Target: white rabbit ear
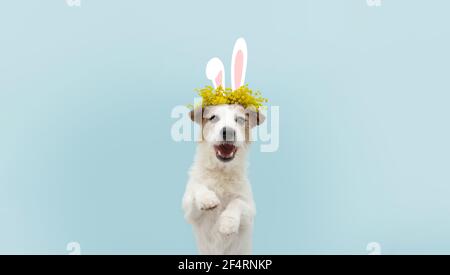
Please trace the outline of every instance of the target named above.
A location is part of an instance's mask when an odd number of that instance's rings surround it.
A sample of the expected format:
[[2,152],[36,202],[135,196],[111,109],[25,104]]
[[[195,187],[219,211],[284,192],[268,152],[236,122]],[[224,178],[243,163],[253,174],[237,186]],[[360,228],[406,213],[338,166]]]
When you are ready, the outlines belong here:
[[215,58],[210,59],[206,67],[206,74],[207,78],[211,80],[213,83],[214,88],[221,86],[225,89],[225,75],[224,66],[222,62],[219,58],[215,57]]
[[247,44],[243,38],[239,38],[235,43],[232,56],[231,78],[232,88],[234,90],[240,87],[245,84],[245,79],[247,63],[248,54],[247,49]]

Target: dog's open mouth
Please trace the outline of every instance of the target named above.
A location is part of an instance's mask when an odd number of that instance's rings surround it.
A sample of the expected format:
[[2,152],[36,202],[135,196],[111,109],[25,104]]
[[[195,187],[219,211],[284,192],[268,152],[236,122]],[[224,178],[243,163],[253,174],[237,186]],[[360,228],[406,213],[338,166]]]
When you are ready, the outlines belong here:
[[220,160],[225,162],[230,161],[235,157],[235,154],[237,150],[237,147],[234,145],[230,143],[222,143],[224,144],[215,145],[214,148],[216,153],[216,157]]

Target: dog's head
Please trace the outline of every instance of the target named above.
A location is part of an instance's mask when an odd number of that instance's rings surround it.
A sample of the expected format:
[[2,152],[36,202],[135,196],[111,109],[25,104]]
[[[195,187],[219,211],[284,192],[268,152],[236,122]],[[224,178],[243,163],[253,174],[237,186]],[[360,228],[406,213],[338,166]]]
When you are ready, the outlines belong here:
[[[233,104],[224,104],[204,107],[199,107],[191,111],[190,115],[192,120],[200,124],[202,128],[202,143],[205,143],[220,162],[230,162],[237,156],[244,156],[250,142],[251,128],[262,123],[265,119],[263,115],[256,110],[250,108],[244,109],[243,105]],[[246,41],[240,37],[235,43],[232,56],[231,71],[231,87],[233,91],[242,86],[245,82],[245,78],[248,54]],[[214,88],[225,87],[225,73],[222,61],[218,57],[210,59],[206,67],[206,77],[211,80]]]
[[190,115],[192,120],[198,123],[202,128],[202,142],[206,143],[210,146],[211,150],[215,152],[216,158],[222,162],[227,162],[232,161],[239,152],[247,149],[247,146],[250,142],[251,128],[255,127],[263,122],[265,118],[261,113],[252,109],[245,109],[240,105],[231,105],[225,104],[223,105],[208,106],[203,108],[199,107],[191,111]]

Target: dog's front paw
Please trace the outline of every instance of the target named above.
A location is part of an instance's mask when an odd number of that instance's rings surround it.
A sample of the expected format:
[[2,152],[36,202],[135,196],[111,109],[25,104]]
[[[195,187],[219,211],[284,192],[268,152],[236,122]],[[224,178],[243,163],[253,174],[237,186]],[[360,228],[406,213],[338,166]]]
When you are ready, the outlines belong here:
[[209,191],[200,192],[202,193],[198,194],[196,198],[196,202],[198,209],[203,210],[211,210],[216,208],[220,203],[220,201],[216,194],[212,191],[208,190]]
[[239,219],[229,216],[221,216],[219,220],[219,232],[223,234],[228,236],[238,232],[239,227],[240,223]]

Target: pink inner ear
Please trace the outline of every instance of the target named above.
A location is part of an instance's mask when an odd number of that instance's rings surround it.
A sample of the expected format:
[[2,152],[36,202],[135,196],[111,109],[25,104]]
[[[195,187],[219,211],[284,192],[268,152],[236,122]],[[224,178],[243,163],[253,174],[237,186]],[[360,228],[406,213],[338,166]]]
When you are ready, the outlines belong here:
[[216,85],[218,87],[222,85],[222,71],[219,71],[219,72],[215,79]]
[[240,50],[239,50],[236,55],[235,60],[235,68],[234,73],[235,73],[234,77],[236,89],[240,87],[242,85],[241,80],[242,82],[242,77],[243,63],[244,59],[243,52]]

